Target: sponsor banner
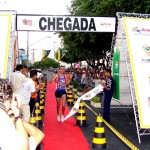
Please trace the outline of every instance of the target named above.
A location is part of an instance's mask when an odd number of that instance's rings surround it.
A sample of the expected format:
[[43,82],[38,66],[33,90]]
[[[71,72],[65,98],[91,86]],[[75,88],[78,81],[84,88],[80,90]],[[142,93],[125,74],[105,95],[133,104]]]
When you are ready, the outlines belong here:
[[120,79],[119,75],[120,71],[120,50],[119,49],[115,47],[114,50],[113,58],[113,62],[112,67],[113,65],[112,69],[113,67],[112,73],[115,84],[115,88],[113,98],[115,98],[115,100],[120,100]]
[[141,128],[150,128],[150,116],[149,118],[150,110],[150,68],[149,70],[150,64],[150,19],[134,18],[130,18],[126,17],[128,18],[124,18],[124,23],[127,41],[129,54],[131,65],[134,83],[136,98],[138,106],[139,119]]
[[10,35],[11,19],[11,15],[7,14],[0,14],[0,34],[1,32],[0,37],[0,78],[6,78],[7,71],[8,57],[9,43]]
[[100,85],[96,87],[91,90],[80,97],[78,98],[75,104],[72,108],[67,116],[66,116],[64,120],[66,120],[72,116],[76,113],[77,113],[79,109],[80,101],[82,100],[86,101],[84,100],[90,100],[95,96],[101,92],[103,91],[103,87],[104,86]]
[[66,31],[79,32],[115,32],[115,28],[116,18],[114,17],[87,17],[81,16],[83,17],[75,16],[49,16],[43,15],[45,16],[29,15],[24,15],[18,14],[17,17],[17,31],[51,31],[55,32],[56,31],[61,32]]

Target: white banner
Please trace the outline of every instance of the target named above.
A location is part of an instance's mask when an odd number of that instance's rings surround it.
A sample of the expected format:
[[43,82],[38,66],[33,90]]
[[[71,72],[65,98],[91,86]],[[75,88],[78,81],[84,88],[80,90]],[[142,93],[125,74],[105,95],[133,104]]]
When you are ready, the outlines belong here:
[[88,17],[82,16],[84,17],[74,16],[49,16],[45,15],[41,16],[33,15],[24,15],[18,14],[17,17],[17,30],[20,31],[49,31],[56,32],[54,31],[62,32],[66,31],[79,32],[115,32],[115,27],[116,21],[115,17]]
[[74,114],[78,112],[79,107],[81,99],[82,100],[90,100],[95,96],[102,91],[103,91],[103,87],[104,86],[100,85],[98,86],[86,93],[80,97],[78,99],[73,107],[69,113],[65,118],[64,120],[66,120],[70,117],[74,115]]
[[0,14],[0,78],[6,78],[7,69],[8,57],[9,44],[10,34],[11,17],[11,15],[7,14]]
[[134,18],[124,18],[124,22],[126,34],[127,41],[129,53],[133,76],[135,89],[139,115],[140,123],[141,128],[150,128],[150,116],[149,118],[150,110],[150,19]]

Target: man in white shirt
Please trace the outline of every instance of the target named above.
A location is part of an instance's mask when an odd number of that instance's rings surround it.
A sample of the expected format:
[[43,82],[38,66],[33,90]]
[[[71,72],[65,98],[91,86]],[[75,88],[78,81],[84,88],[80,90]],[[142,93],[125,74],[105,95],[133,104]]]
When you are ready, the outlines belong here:
[[37,76],[37,71],[35,70],[31,70],[30,73],[30,78],[26,78],[23,84],[20,92],[21,96],[22,104],[22,108],[23,120],[27,122],[29,122],[30,116],[30,108],[29,104],[31,96],[35,94],[45,85],[44,83],[40,83],[38,87],[36,89],[35,87],[34,80],[36,80]]
[[26,77],[23,73],[23,65],[19,64],[16,66],[15,72],[12,73],[10,77],[10,81],[13,86],[13,93],[18,94],[20,94],[20,90],[24,81],[25,81]]

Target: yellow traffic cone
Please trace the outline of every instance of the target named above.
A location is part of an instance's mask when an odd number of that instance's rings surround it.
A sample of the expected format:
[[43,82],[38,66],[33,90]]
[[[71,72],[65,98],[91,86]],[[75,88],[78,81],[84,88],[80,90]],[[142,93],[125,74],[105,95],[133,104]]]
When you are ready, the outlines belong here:
[[42,88],[40,91],[40,94],[45,94],[45,92]]
[[41,114],[43,115],[45,113],[44,106],[44,101],[45,101],[43,97],[41,100],[40,98],[40,106]]
[[74,94],[74,99],[73,104],[75,104],[78,98],[77,94]]
[[42,101],[44,107],[45,105],[45,94],[40,94],[40,101]]
[[70,90],[67,95],[67,105],[72,106],[73,106],[73,100],[74,102],[73,98],[73,94],[71,90]]
[[35,115],[36,123],[36,127],[43,126],[42,115],[41,117],[41,112],[39,104],[39,103],[36,99],[35,108]]
[[92,142],[92,148],[99,149],[106,149],[106,141],[105,134],[104,125],[103,121],[100,116],[98,116],[96,122],[96,124],[94,132],[94,136]]
[[85,104],[81,101],[80,103],[78,112],[77,117],[76,125],[80,125],[78,126],[83,127],[87,125],[86,122],[86,115],[84,105]]
[[30,118],[29,123],[35,126],[36,126],[36,120],[34,114],[35,113],[32,113]]

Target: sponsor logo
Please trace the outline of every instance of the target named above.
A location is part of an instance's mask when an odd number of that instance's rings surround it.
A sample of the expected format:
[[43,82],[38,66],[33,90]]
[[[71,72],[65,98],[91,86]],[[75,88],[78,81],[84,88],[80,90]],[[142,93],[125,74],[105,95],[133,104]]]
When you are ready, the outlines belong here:
[[145,45],[144,47],[143,45],[143,48],[147,55],[150,57],[150,46]]
[[32,26],[32,20],[23,19],[22,22],[23,26],[24,25]]
[[137,27],[133,27],[135,28],[132,28],[132,32],[136,35],[145,35],[143,36],[148,35],[149,37],[150,33],[150,29],[143,28],[141,29]]
[[77,111],[79,109],[73,108],[73,111]]
[[99,89],[95,89],[97,90],[93,91],[94,94],[98,94],[99,93]]
[[101,21],[100,26],[105,27],[111,26],[111,23],[106,23],[102,22]]
[[87,98],[91,97],[91,94],[87,94],[86,96],[85,94],[85,98]]

